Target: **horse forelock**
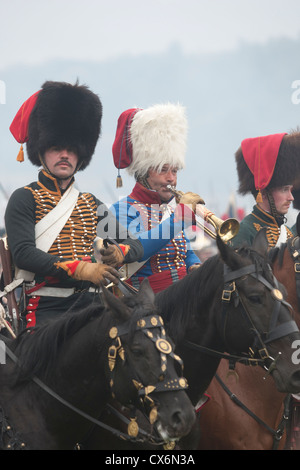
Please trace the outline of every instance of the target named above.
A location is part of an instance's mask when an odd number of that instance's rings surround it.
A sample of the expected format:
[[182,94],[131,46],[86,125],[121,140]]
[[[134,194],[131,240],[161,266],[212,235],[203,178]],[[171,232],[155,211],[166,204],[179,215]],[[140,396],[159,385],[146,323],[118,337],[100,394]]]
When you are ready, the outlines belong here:
[[131,339],[136,330],[136,326],[138,321],[145,317],[153,315],[157,315],[158,311],[157,312],[157,307],[153,304],[149,302],[141,300],[138,296],[132,295],[134,296],[126,297],[122,300],[131,310],[131,314],[128,323],[129,327],[128,328],[128,332]]
[[241,256],[241,260],[245,260],[247,264],[250,262],[254,264],[256,273],[261,273],[270,283],[272,280],[272,274],[270,270],[270,261],[268,256],[264,256],[258,252],[250,246],[244,246],[240,247],[236,252]]

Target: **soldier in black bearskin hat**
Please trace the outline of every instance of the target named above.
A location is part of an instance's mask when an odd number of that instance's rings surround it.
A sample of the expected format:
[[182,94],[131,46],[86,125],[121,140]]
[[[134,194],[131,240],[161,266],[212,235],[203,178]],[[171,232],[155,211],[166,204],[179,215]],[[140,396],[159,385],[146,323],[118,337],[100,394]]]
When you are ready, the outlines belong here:
[[[60,314],[75,305],[80,308],[100,299],[95,286],[109,282],[119,283],[119,275],[115,268],[125,262],[137,261],[143,254],[143,248],[138,240],[128,238],[127,231],[120,226],[115,219],[109,219],[113,226],[120,249],[116,245],[102,250],[102,263],[97,263],[93,256],[93,244],[97,235],[105,237],[110,234],[97,234],[97,226],[100,218],[99,213],[106,217],[108,212],[99,200],[89,193],[79,193],[74,187],[74,176],[76,172],[84,170],[91,161],[101,130],[102,106],[98,96],[84,86],[49,81],[22,105],[9,128],[18,142],[27,144],[28,159],[38,167],[42,166],[37,181],[15,191],[8,202],[5,219],[8,243],[16,270],[16,278],[25,279],[26,309],[23,313],[28,327],[32,327]],[[23,149],[22,145],[17,160],[23,161]]]
[[267,235],[269,246],[273,247],[282,243],[293,236],[292,231],[285,225],[287,213],[294,198],[292,192],[294,183],[300,167],[299,151],[300,145],[300,133],[287,134],[283,133],[254,138],[245,139],[235,154],[239,181],[239,193],[244,195],[250,193],[257,199],[252,212],[242,220],[238,234],[231,242],[232,246],[237,247],[245,242],[251,246],[257,232],[263,227],[267,227]]

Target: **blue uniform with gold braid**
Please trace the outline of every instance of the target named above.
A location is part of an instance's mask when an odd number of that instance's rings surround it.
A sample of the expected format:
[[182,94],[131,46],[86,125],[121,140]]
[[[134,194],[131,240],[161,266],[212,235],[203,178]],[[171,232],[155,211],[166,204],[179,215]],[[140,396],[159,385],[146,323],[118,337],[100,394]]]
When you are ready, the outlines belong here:
[[147,260],[143,266],[130,278],[129,283],[138,289],[144,277],[147,277],[154,292],[159,292],[185,276],[191,266],[201,263],[199,259],[191,249],[189,240],[184,231],[184,221],[177,217],[173,209],[170,216],[162,221],[163,213],[160,197],[156,192],[148,189],[137,182],[131,194],[112,206],[116,212],[115,214],[120,223],[138,237],[142,244],[144,249],[144,255],[141,261]]

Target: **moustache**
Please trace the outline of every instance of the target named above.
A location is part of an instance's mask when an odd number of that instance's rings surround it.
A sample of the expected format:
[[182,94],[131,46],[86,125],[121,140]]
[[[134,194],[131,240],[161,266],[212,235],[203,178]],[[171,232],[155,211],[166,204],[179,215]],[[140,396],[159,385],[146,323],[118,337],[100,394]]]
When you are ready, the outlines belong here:
[[69,161],[65,160],[62,160],[58,162],[54,165],[57,166],[58,166],[62,164],[67,165],[72,168],[72,166]]

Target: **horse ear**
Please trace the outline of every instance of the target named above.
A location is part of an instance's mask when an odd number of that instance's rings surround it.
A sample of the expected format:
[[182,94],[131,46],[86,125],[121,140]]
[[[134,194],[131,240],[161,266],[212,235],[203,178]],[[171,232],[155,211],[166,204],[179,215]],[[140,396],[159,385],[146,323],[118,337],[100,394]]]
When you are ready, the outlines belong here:
[[117,319],[122,319],[120,320],[125,321],[129,319],[131,315],[131,311],[129,307],[117,297],[110,292],[109,290],[104,287],[102,287],[102,294],[105,306],[112,311],[112,312]]
[[155,295],[150,285],[148,278],[146,278],[142,281],[138,294],[138,299],[144,302],[146,301],[151,304],[154,304],[155,300]]
[[232,269],[232,270],[237,269],[241,266],[241,260],[240,256],[236,253],[234,249],[222,241],[222,240],[219,235],[217,235],[216,240],[217,246],[221,257],[225,264]]
[[252,244],[252,248],[265,258],[267,255],[268,249],[269,247],[266,233],[267,229],[266,227],[262,227],[256,235],[254,239]]

